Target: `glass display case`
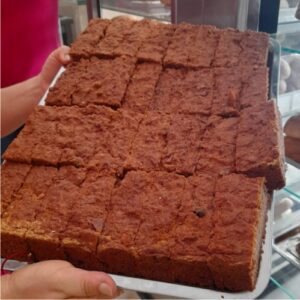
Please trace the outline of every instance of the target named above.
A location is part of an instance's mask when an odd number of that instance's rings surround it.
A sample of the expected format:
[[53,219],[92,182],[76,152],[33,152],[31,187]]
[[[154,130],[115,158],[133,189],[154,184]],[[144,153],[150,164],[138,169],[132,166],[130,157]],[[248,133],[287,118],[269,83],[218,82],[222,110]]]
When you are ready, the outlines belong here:
[[171,10],[170,5],[171,1],[151,0],[152,1],[134,0],[101,0],[100,2],[101,12],[101,16],[105,15],[105,10],[109,10],[129,14],[146,18],[150,18],[155,19],[162,21],[169,22],[171,21]]
[[[285,126],[286,122],[292,117],[300,114],[300,19],[300,11],[297,0],[292,0],[288,1],[281,1],[281,5],[279,13],[278,30],[273,36],[281,45],[280,73],[278,105],[282,116],[283,126]],[[300,161],[296,161],[290,158],[290,150],[287,144],[286,146],[287,161],[299,168],[300,166]],[[296,17],[297,5],[299,10],[298,20]],[[298,125],[298,132],[300,132],[300,125]]]
[[[275,216],[274,227],[274,250],[272,256],[272,269],[270,281],[264,292],[260,295],[259,299],[295,299],[300,298],[299,284],[300,280],[300,256],[295,251],[293,242],[300,244],[300,165],[288,159],[286,178],[288,183],[285,188],[274,193]],[[174,8],[170,0],[118,0],[76,1],[60,0],[60,11],[63,37],[70,42],[86,27],[88,18],[100,16],[107,19],[122,14],[128,14],[140,18],[151,18],[165,22],[171,22],[174,17]],[[295,14],[298,0],[281,0],[279,14],[277,33],[271,36],[281,44],[281,61],[278,103],[284,125],[291,116],[300,113],[300,21],[296,19]],[[131,296],[147,299],[162,298],[160,295],[139,294]],[[8,269],[14,269],[14,265],[7,263]]]

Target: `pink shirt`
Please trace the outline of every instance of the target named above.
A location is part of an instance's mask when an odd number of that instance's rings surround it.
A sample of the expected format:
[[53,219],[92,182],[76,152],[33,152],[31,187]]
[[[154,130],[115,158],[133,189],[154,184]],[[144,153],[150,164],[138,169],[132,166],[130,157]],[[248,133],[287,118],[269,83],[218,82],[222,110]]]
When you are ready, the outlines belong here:
[[53,50],[59,46],[58,23],[58,0],[2,0],[1,3],[1,78],[1,87],[5,87],[25,80],[36,75],[40,72],[41,68],[47,57]]

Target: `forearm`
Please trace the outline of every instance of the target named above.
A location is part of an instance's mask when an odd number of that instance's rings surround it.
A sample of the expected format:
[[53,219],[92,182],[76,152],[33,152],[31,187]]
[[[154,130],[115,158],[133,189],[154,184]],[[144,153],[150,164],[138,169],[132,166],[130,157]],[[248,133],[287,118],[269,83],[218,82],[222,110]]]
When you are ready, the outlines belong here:
[[37,76],[25,81],[6,88],[1,89],[1,137],[5,136],[12,132],[21,126],[25,122],[28,117],[40,100],[46,91],[47,87],[40,78],[40,75]]

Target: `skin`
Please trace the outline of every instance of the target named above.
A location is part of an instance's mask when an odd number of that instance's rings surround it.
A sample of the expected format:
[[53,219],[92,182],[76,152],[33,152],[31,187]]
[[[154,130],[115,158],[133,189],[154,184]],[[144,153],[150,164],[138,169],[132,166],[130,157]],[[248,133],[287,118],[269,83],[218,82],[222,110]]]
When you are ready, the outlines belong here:
[[65,65],[70,62],[69,47],[65,46],[62,46],[51,53],[44,65],[41,72],[38,75],[23,82],[1,89],[1,137],[5,136],[12,132],[24,124],[28,117],[47,90],[53,79],[62,65]]
[[[1,276],[1,299],[65,299],[112,298],[117,296],[119,292],[114,282],[110,276],[102,272],[88,271],[76,268],[66,261],[53,260],[51,261],[45,261],[29,265],[18,270],[8,275]],[[5,136],[16,129],[25,122],[48,88],[61,66],[67,64],[70,60],[69,51],[69,47],[63,46],[53,52],[48,58],[44,65],[40,74],[24,82],[2,89],[1,90],[1,136]]]
[[26,266],[9,275],[5,275],[1,277],[1,286],[2,284],[1,295],[1,299],[87,299],[91,298],[96,299],[109,299],[118,295],[119,293],[116,286],[111,277],[104,273],[93,271],[87,271],[76,268],[66,261],[54,260],[52,261],[45,261]]

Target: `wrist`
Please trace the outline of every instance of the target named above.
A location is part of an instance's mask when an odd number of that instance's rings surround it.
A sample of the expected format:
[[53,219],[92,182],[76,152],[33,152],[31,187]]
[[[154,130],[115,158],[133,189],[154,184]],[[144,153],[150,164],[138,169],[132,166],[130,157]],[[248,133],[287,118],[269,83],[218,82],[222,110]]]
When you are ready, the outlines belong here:
[[40,91],[39,91],[42,95],[46,92],[49,87],[51,83],[50,84],[47,80],[46,81],[44,77],[41,73],[36,76],[37,84],[37,86]]

